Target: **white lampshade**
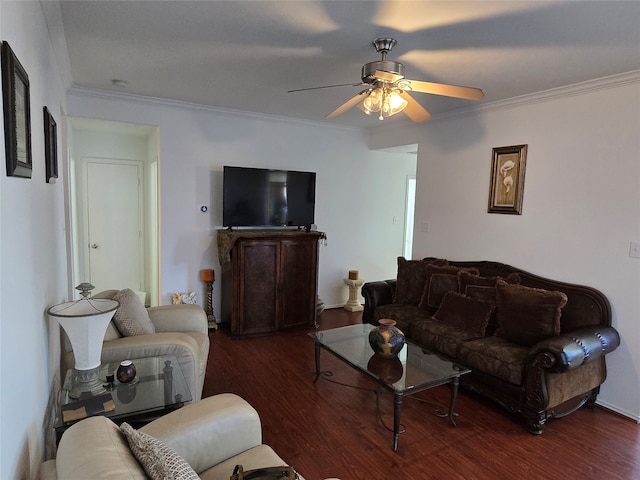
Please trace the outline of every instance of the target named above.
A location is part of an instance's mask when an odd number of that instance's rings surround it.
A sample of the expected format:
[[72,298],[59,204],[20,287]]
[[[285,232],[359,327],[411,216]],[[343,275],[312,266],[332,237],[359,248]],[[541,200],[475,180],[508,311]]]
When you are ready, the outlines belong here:
[[47,313],[56,318],[67,334],[71,343],[74,353],[76,370],[89,370],[100,366],[102,345],[107,327],[119,305],[119,301],[108,299],[102,299],[84,298],[80,300],[68,302],[51,307]]

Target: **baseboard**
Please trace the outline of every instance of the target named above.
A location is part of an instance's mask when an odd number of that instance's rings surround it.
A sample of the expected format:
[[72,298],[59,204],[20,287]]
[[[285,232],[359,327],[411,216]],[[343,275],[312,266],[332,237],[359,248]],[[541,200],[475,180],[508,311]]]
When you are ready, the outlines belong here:
[[617,415],[627,418],[640,424],[640,416],[626,411],[606,402],[601,401],[597,399],[596,404],[599,407],[609,411]]

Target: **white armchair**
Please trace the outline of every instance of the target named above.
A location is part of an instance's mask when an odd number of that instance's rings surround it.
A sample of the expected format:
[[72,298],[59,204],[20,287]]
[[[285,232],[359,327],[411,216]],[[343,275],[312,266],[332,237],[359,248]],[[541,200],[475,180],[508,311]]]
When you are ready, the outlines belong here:
[[[101,359],[102,363],[116,363],[126,359],[130,359],[169,355],[176,357],[185,377],[193,398],[193,403],[201,399],[209,350],[208,325],[206,315],[202,308],[196,305],[179,304],[146,308],[156,333],[130,336],[122,336],[111,320],[107,329],[103,344]],[[63,374],[75,364],[71,345],[63,331],[64,339],[64,352],[62,362]],[[112,298],[119,290],[108,290],[95,295],[94,298]]]
[[[144,426],[139,430],[164,443],[186,461],[200,477],[209,480],[229,480],[236,464],[241,464],[246,470],[287,464],[270,447],[262,443],[261,421],[255,409],[239,396],[232,394],[221,394],[206,398],[197,403],[183,407]],[[57,458],[43,463],[39,473],[42,480],[107,478],[114,479],[147,479],[145,472],[132,453],[125,437],[118,426],[106,417],[98,416],[80,421],[65,432],[58,447]]]

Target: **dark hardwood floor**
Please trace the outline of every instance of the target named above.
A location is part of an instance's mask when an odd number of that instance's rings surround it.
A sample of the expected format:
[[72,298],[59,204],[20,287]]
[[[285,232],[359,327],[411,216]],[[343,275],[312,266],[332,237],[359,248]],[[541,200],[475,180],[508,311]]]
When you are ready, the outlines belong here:
[[[405,398],[402,419],[407,432],[400,436],[398,452],[392,452],[392,434],[383,424],[392,425],[393,397],[389,394],[382,395],[380,402],[381,422],[376,415],[375,382],[322,351],[322,369],[333,371],[332,379],[352,386],[343,386],[322,378],[314,385],[314,341],[306,335],[311,329],[233,341],[222,331],[210,333],[211,347],[203,396],[226,392],[236,393],[252,404],[262,417],[264,441],[308,480],[336,477],[342,480],[435,479],[449,480],[550,479],[579,480],[612,479],[640,479],[640,427],[633,421],[599,407],[585,407],[567,417],[549,420],[541,437],[527,432],[521,419],[483,398],[464,390],[459,395],[456,410],[459,414],[456,429],[445,419],[434,415],[434,404],[447,405],[450,392],[446,385]],[[360,322],[362,316],[339,308],[324,311],[319,318],[320,330]]]

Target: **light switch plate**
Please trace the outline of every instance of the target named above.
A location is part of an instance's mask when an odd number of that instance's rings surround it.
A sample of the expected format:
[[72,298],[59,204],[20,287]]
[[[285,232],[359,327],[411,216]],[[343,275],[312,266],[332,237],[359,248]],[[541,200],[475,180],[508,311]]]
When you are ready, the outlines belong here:
[[629,253],[629,257],[634,258],[640,258],[640,243],[638,242],[631,242],[630,245]]

